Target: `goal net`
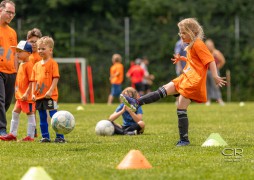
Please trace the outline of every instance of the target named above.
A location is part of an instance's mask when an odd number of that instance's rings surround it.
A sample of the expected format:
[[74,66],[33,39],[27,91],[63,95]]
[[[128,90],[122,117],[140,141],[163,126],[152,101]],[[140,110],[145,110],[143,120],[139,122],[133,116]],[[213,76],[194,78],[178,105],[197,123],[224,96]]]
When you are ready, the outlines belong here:
[[59,68],[60,78],[58,84],[59,98],[59,102],[70,103],[79,103],[86,104],[86,59],[84,58],[54,58],[55,61],[57,61]]

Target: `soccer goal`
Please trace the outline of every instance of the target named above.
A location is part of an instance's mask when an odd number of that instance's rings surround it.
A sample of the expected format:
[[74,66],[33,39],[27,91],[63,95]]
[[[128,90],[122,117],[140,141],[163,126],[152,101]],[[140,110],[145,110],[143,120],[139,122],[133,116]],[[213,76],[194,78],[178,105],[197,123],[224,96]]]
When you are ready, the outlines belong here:
[[54,58],[55,61],[57,61],[59,68],[60,78],[58,83],[59,97],[59,102],[72,103],[77,103],[81,102],[82,104],[86,104],[86,59],[84,58]]

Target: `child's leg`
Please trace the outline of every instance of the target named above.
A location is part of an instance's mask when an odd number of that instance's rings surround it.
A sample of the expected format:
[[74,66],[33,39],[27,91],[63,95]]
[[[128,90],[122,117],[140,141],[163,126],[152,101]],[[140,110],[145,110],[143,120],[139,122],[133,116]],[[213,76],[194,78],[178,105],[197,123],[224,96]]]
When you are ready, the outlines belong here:
[[17,132],[19,123],[19,116],[21,114],[14,111],[12,113],[12,118],[10,128],[10,133],[14,135],[15,136],[17,136]]
[[40,119],[40,123],[41,133],[43,138],[47,138],[50,139],[48,128],[47,115],[47,114],[46,110],[38,110],[39,112]]
[[21,111],[21,107],[18,101],[16,101],[14,108],[12,112],[12,116],[10,128],[10,133],[14,135],[15,136],[17,136],[17,132],[19,123],[19,118]]
[[32,138],[34,138],[36,124],[35,119],[35,114],[31,113],[33,114],[27,114],[28,120],[27,135]]
[[[53,116],[57,111],[55,108],[54,110],[50,110],[49,113],[49,114],[52,119]],[[60,138],[64,139],[64,135],[62,134],[57,134],[56,132],[56,138]]]
[[157,89],[159,90],[152,92],[151,92],[145,95],[140,97],[138,100],[138,104],[140,105],[149,104],[157,101],[162,98],[167,97],[165,96],[170,95],[178,93],[175,89],[174,83],[173,82],[169,82],[169,83]]
[[113,122],[112,123],[114,126],[114,130],[115,128],[114,133],[115,134],[124,135],[124,131],[122,127],[119,125]]
[[138,135],[139,134],[143,133],[145,125],[143,121],[139,121],[139,123],[136,123],[125,129],[125,131],[133,131],[137,130]]
[[191,101],[188,99],[180,95],[179,98],[179,103],[177,108],[178,122],[179,133],[180,137],[180,141],[189,141],[188,136],[188,125],[189,125],[188,121],[187,112],[187,108]]

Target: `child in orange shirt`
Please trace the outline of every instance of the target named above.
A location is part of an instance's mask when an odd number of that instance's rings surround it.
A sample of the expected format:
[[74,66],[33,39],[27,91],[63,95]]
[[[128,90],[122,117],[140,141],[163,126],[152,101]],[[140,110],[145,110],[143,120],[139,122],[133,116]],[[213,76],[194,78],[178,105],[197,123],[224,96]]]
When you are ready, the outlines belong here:
[[109,105],[112,104],[114,97],[120,98],[118,97],[120,96],[122,89],[122,84],[124,77],[124,68],[122,63],[122,58],[120,54],[113,54],[112,59],[112,64],[113,64],[110,68],[110,75],[109,79],[111,84],[111,92],[108,98],[108,103]]
[[[33,68],[32,77],[33,84],[32,89],[32,97],[35,102],[36,100],[36,109],[38,110],[40,118],[40,127],[42,136],[41,143],[51,142],[49,133],[48,129],[47,114],[47,109],[51,118],[57,111],[58,91],[57,84],[60,77],[59,72],[58,65],[56,61],[52,58],[54,45],[54,42],[52,38],[47,36],[44,36],[37,41],[39,55],[42,57],[42,60],[36,63]],[[56,134],[56,137],[54,142],[59,143],[65,143],[64,135],[60,134]]]
[[217,72],[216,65],[213,57],[208,49],[202,40],[204,36],[204,33],[202,28],[196,19],[192,18],[184,19],[178,23],[179,33],[180,38],[183,42],[189,44],[186,48],[187,53],[187,57],[176,55],[171,59],[174,63],[174,64],[181,60],[186,61],[186,65],[181,75],[173,80],[167,84],[161,87],[156,91],[147,94],[143,96],[138,99],[134,99],[122,94],[121,93],[120,97],[124,103],[134,111],[140,106],[146,104],[152,103],[157,101],[162,98],[166,97],[168,95],[172,95],[179,96],[179,98],[177,106],[178,124],[180,139],[176,145],[179,146],[185,146],[190,144],[188,137],[188,124],[187,109],[191,101],[202,102],[207,102],[206,87],[206,77],[208,66],[210,69],[212,74],[215,81],[217,85],[221,87],[226,84],[225,78],[220,77]]
[[12,114],[12,118],[10,128],[10,133],[4,136],[0,136],[0,139],[4,141],[16,141],[17,139],[17,133],[19,122],[19,116],[21,112],[22,111],[27,114],[28,120],[27,137],[23,138],[22,141],[34,141],[34,133],[36,124],[35,121],[35,104],[32,100],[31,92],[32,86],[31,77],[33,64],[29,61],[29,57],[32,52],[32,48],[31,44],[26,41],[20,41],[16,48],[17,56],[17,57],[20,62],[15,84],[15,95],[16,101]]
[[28,31],[27,36],[27,40],[32,46],[32,51],[33,51],[31,55],[29,56],[29,60],[34,64],[41,60],[42,58],[39,54],[37,50],[37,44],[38,38],[39,40],[42,36],[42,34],[40,30],[36,28],[31,29],[33,30]]
[[[34,64],[41,60],[42,58],[39,54],[37,50],[37,40],[42,37],[42,35],[41,31],[37,28],[33,28],[33,29],[28,31],[27,36],[27,40],[32,46],[32,53],[29,57],[29,61],[30,61]],[[38,137],[37,130],[37,128],[35,128],[35,135],[33,136]],[[36,123],[37,125],[36,114],[35,112],[35,117]]]

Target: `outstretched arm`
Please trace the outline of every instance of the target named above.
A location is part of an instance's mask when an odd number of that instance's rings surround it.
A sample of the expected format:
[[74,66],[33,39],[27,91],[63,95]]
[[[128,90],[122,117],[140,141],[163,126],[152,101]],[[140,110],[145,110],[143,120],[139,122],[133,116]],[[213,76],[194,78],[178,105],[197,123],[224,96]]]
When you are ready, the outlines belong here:
[[173,60],[173,64],[176,64],[177,62],[182,60],[183,61],[187,61],[187,58],[184,56],[180,56],[179,54],[174,54],[172,59],[171,57],[172,62]]

